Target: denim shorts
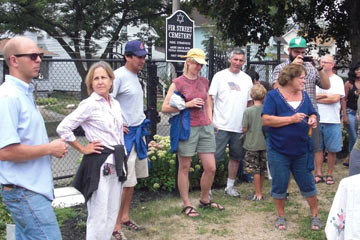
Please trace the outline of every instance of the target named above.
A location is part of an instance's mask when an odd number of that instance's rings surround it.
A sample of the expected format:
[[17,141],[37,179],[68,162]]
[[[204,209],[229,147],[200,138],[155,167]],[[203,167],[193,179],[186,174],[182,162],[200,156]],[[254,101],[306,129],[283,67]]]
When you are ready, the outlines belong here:
[[179,141],[178,150],[178,155],[186,157],[190,157],[194,156],[196,152],[199,153],[214,153],[216,149],[214,131],[212,124],[208,124],[210,125],[202,126],[195,126],[190,128],[190,136],[188,140],[186,141]]
[[314,152],[317,152],[322,151],[320,144],[322,142],[322,138],[320,127],[319,119],[317,119],[317,127],[315,128],[313,128],[312,132],[312,136],[311,136],[313,140],[314,146]]
[[51,205],[51,201],[42,195],[22,188],[12,188],[11,190],[3,189],[6,187],[2,187],[2,195],[4,204],[11,214],[15,225],[15,235],[17,240],[38,239],[61,240],[62,238],[56,217],[53,209]]
[[348,108],[347,107],[346,112],[349,122],[350,123],[346,125],[346,127],[349,137],[348,135],[349,145],[349,152],[351,152],[357,138],[357,127],[355,126],[359,125],[357,123],[356,110],[355,110]]
[[342,137],[341,124],[340,124],[321,123],[320,126],[322,138],[322,142],[320,143],[321,149],[325,149],[326,148],[328,152],[340,152],[342,149]]
[[270,170],[272,178],[272,185],[270,193],[273,198],[278,199],[282,199],[286,197],[286,193],[290,177],[290,173],[292,173],[303,197],[310,197],[315,196],[317,192],[312,172],[308,169],[307,162],[307,154],[299,156],[290,156],[282,154],[278,152],[274,149],[269,144],[267,150],[267,157]]
[[222,161],[224,160],[226,147],[228,144],[229,148],[229,157],[233,160],[242,161],[245,155],[243,147],[243,133],[231,132],[222,130],[218,130],[215,134],[216,144],[216,150],[215,157],[216,161]]

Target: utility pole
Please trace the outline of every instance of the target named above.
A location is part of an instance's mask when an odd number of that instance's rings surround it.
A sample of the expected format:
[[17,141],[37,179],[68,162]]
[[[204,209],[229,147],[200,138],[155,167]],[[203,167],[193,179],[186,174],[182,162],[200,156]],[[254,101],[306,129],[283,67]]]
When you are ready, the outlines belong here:
[[172,13],[177,12],[175,11],[180,10],[180,0],[173,0],[172,3]]
[[[177,62],[173,63],[173,64],[175,68],[176,73],[178,77],[182,75],[183,64],[179,62]],[[180,10],[180,0],[172,0],[172,13],[177,12],[175,11]]]
[[[178,77],[182,75],[182,64],[178,62],[174,62],[173,64],[175,68],[177,76]],[[172,9],[172,13],[177,12],[175,11],[180,10],[180,0],[173,0],[172,2],[173,4]],[[176,154],[176,168],[175,181],[176,187],[179,187],[178,186],[178,181],[177,174],[179,169],[179,165],[178,154]],[[179,193],[179,189],[177,188],[177,189]]]

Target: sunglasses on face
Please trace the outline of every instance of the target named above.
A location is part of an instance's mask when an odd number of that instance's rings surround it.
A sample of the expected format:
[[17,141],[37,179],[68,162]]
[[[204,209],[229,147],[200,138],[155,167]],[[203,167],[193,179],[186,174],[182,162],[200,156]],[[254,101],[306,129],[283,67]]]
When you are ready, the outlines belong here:
[[37,59],[39,56],[42,61],[44,54],[45,53],[29,53],[27,54],[16,54],[13,56],[18,57],[28,57],[32,60],[34,61],[37,60]]

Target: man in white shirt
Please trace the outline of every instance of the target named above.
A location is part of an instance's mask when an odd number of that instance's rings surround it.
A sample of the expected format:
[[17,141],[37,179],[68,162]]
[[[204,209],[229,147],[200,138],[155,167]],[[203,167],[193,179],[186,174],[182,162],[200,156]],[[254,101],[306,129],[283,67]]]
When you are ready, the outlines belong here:
[[235,197],[240,197],[239,192],[234,188],[234,184],[239,166],[240,161],[242,161],[244,156],[242,145],[243,145],[242,134],[242,119],[245,109],[252,103],[250,95],[250,91],[253,85],[252,80],[245,72],[240,70],[245,62],[245,53],[240,49],[236,49],[231,52],[229,59],[230,67],[219,72],[214,75],[209,91],[209,95],[212,96],[213,112],[212,122],[215,128],[216,146],[216,150],[215,157],[218,162],[224,159],[226,146],[229,145],[229,157],[227,186],[225,189],[225,194]]
[[[340,110],[341,106],[340,102],[341,98],[345,96],[344,89],[344,85],[343,80],[332,71],[335,64],[334,58],[330,55],[326,55],[321,58],[320,64],[329,78],[331,86],[327,91],[316,86],[316,96],[320,119],[320,129],[322,136],[322,141],[320,144],[321,148],[321,152],[315,154],[315,174],[316,172],[315,181],[316,183],[325,182],[329,185],[334,184],[334,180],[332,174],[336,159],[336,153],[342,150],[342,136],[340,114]],[[328,169],[325,181],[322,174],[323,153],[324,148],[328,150]]]

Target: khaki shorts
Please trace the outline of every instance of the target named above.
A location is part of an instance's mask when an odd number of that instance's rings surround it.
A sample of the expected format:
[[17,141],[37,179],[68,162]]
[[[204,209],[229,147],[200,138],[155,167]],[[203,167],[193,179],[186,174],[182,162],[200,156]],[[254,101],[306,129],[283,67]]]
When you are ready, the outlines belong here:
[[206,126],[197,126],[191,127],[189,140],[185,141],[179,141],[178,149],[178,153],[180,156],[189,157],[194,156],[196,152],[201,153],[214,153],[216,150],[215,138],[214,131],[214,127],[210,124]]
[[128,171],[127,180],[124,182],[123,187],[134,187],[137,183],[137,178],[145,178],[149,176],[148,167],[148,159],[139,160],[137,154],[135,150],[135,144],[134,144],[131,151],[130,155],[128,157],[127,163],[128,167]]

